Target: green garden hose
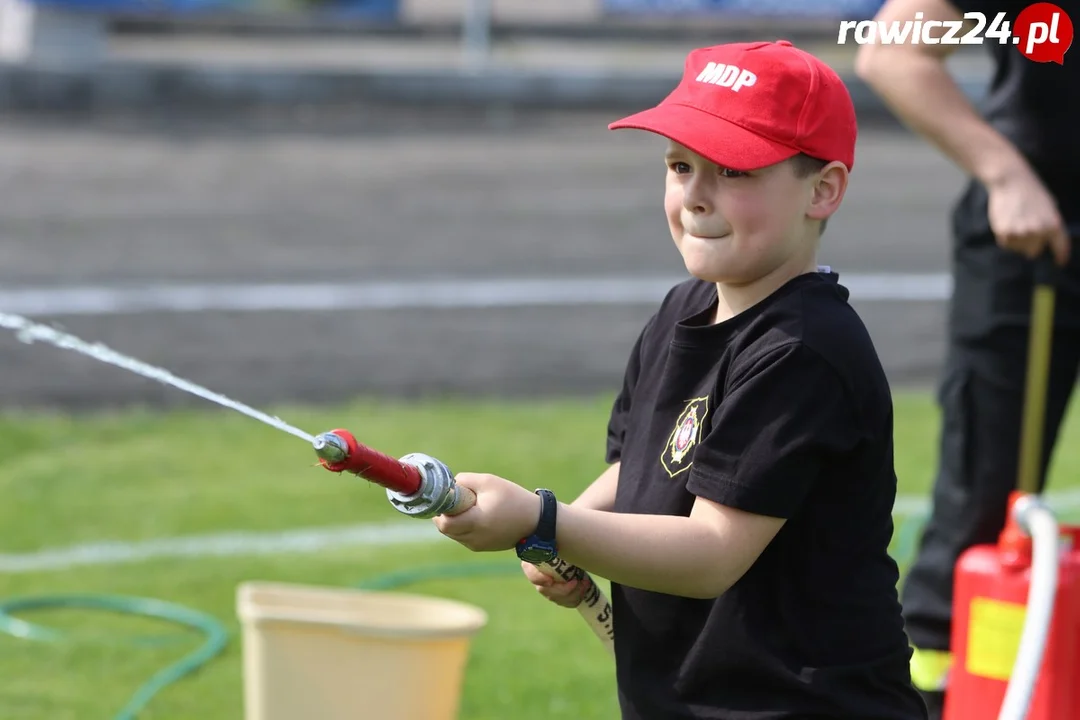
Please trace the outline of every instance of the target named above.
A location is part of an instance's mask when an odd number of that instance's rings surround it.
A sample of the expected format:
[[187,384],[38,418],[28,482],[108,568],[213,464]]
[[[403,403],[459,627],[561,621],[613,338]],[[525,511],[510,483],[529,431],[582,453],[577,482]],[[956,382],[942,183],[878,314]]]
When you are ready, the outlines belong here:
[[[124,708],[115,716],[115,720],[134,720],[156,694],[166,687],[201,668],[221,652],[227,644],[228,634],[224,626],[211,616],[183,606],[149,598],[108,595],[56,595],[15,599],[0,603],[0,632],[19,638],[37,641],[56,642],[71,641],[70,637],[55,630],[14,617],[12,613],[51,609],[88,609],[160,619],[201,631],[206,639],[200,648],[159,672],[137,690]],[[176,640],[159,638],[127,641],[132,644],[157,645]]]
[[[221,622],[210,615],[176,604],[150,598],[108,595],[55,595],[14,599],[0,603],[0,632],[17,638],[47,642],[70,642],[74,639],[58,631],[14,617],[16,613],[54,609],[78,609],[97,610],[163,620],[199,631],[206,637],[201,647],[155,675],[137,690],[124,708],[115,716],[113,720],[135,720],[152,698],[166,687],[201,669],[223,651],[229,639],[229,633]],[[357,590],[384,591],[432,580],[520,574],[520,565],[516,560],[512,562],[466,562],[418,567],[376,575],[356,584]],[[915,540],[924,517],[909,517],[900,523],[893,554],[903,566],[914,551]],[[120,641],[131,645],[154,646],[176,642],[175,636],[152,638],[117,638],[111,635],[94,640],[109,642]]]
[[519,561],[509,562],[494,563],[473,563],[441,564],[390,572],[375,576],[359,583],[355,587],[362,590],[377,591],[391,590],[427,580],[452,579],[481,576],[506,575],[521,572]]

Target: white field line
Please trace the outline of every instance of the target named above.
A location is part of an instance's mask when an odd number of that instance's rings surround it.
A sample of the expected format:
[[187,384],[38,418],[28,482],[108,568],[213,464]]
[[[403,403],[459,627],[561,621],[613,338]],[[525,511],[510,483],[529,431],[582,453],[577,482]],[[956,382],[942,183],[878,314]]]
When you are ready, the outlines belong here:
[[[0,573],[22,573],[59,570],[80,566],[117,565],[161,558],[202,558],[316,553],[321,551],[351,547],[382,547],[413,544],[428,544],[441,541],[449,542],[428,521],[406,520],[386,524],[296,529],[277,532],[237,532],[157,539],[135,542],[98,542],[18,554],[0,554]],[[918,517],[929,511],[929,499],[922,496],[899,496],[893,508],[896,517]],[[1045,499],[1056,512],[1063,514],[1080,509],[1080,488],[1045,495]]]
[[[172,285],[161,283],[124,287],[104,286],[0,287],[0,311],[28,316],[73,315],[113,315],[155,312],[188,313],[212,311],[237,311],[241,312],[464,308],[649,304],[658,303],[667,291],[685,277],[627,277],[487,279],[300,284],[218,284]],[[854,301],[945,301],[951,295],[951,279],[947,273],[840,273],[841,283],[848,287]]]
[[0,573],[15,573],[64,569],[77,566],[122,564],[160,558],[195,558],[317,553],[324,550],[348,547],[373,547],[433,542],[442,537],[431,522],[412,520],[378,525],[371,524],[347,526],[296,529],[274,532],[235,532],[155,539],[133,542],[105,541],[43,550],[22,554],[0,554]]

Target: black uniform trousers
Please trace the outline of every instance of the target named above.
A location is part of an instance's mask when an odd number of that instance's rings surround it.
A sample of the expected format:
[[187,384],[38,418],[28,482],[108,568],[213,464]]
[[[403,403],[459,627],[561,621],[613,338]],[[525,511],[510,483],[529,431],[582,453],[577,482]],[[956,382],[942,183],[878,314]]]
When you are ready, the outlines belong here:
[[[997,246],[986,218],[987,197],[984,188],[972,182],[953,212],[953,297],[950,305],[946,364],[938,395],[942,424],[931,512],[901,594],[908,637],[916,649],[948,651],[950,643],[954,567],[961,553],[974,544],[995,543],[1006,519],[1008,495],[1016,488],[1026,377],[1034,262]],[[1074,257],[1058,278],[1055,305],[1055,325],[1048,390],[1040,490],[1045,486],[1045,473],[1075,381],[1080,360],[1080,260]],[[1080,255],[1080,227],[1072,227],[1073,256]]]

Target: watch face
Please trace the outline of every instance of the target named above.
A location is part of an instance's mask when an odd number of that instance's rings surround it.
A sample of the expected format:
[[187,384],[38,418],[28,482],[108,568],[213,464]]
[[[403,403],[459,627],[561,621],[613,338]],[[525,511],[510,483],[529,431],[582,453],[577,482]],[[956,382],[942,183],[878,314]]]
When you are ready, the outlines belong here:
[[555,557],[556,553],[553,547],[546,545],[533,545],[519,550],[518,555],[520,559],[530,563],[536,564],[548,561]]

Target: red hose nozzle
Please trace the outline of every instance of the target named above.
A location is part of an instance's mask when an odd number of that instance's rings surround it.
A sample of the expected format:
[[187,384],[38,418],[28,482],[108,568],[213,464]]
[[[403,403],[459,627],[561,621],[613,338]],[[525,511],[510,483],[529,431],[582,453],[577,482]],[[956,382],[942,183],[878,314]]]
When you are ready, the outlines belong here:
[[403,495],[413,495],[420,489],[423,479],[418,469],[359,443],[351,433],[341,428],[321,434],[314,439],[313,446],[322,466],[333,472],[350,472]]

